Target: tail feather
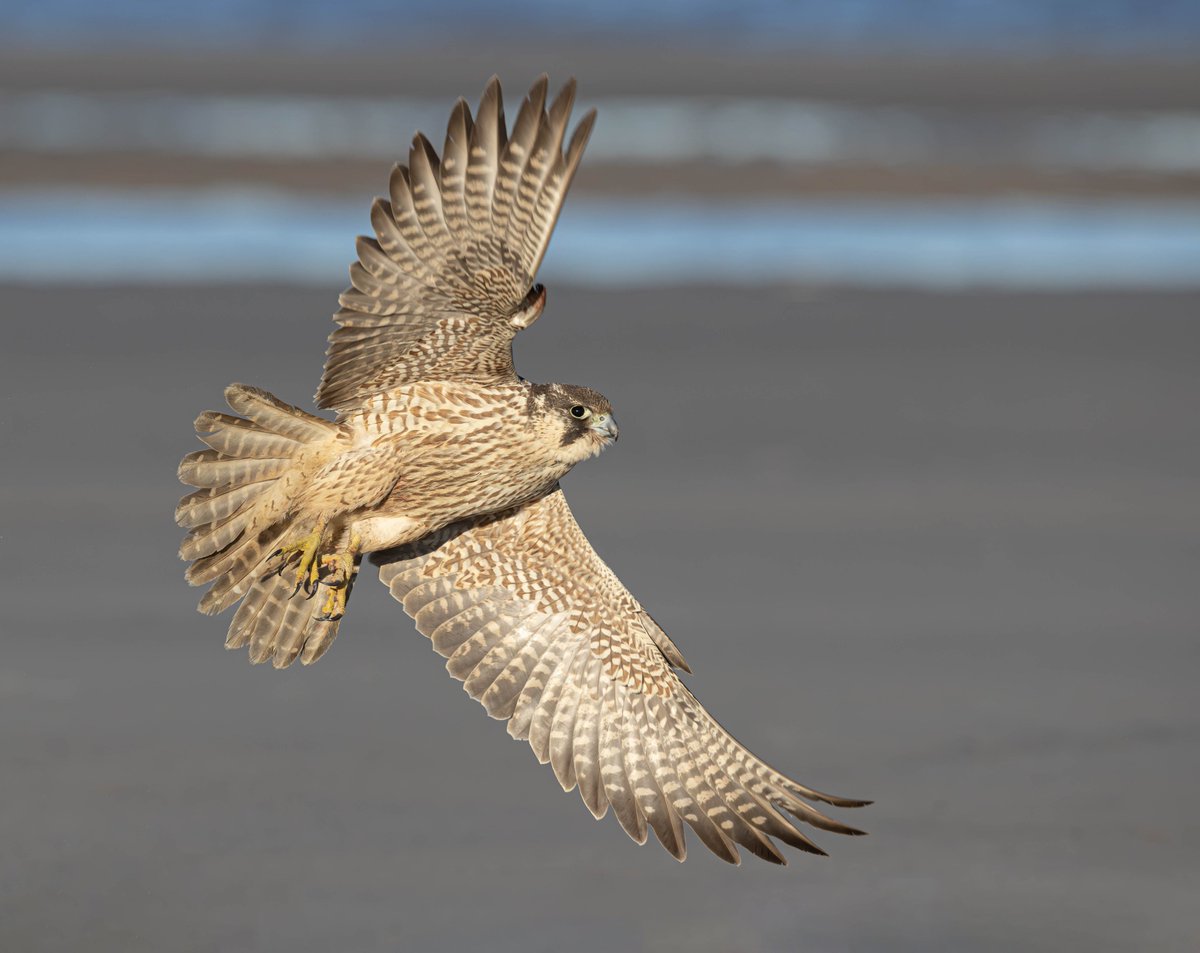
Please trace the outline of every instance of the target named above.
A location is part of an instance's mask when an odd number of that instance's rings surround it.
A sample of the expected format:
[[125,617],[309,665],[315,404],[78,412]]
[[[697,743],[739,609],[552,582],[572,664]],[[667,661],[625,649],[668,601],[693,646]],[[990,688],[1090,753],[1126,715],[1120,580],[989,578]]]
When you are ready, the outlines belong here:
[[213,450],[232,457],[261,459],[274,458],[290,458],[302,445],[298,440],[263,430],[251,422],[221,412],[207,411],[196,418],[194,425],[198,437]]
[[229,486],[233,487],[275,479],[290,467],[290,458],[246,459],[230,457],[211,449],[192,452],[185,456],[179,466],[178,475],[181,481],[193,486],[211,488]]
[[303,665],[310,665],[324,655],[336,637],[341,620],[329,620],[311,619],[304,633],[303,648],[300,658]]
[[251,483],[240,486],[225,488],[203,488],[185,496],[176,508],[175,517],[177,524],[185,528],[192,529],[218,523],[237,513],[248,502],[259,495],[262,488]]
[[297,590],[291,574],[279,574],[271,558],[289,532],[289,492],[293,492],[299,471],[294,470],[296,457],[313,444],[336,437],[338,425],[286,404],[260,389],[234,384],[224,392],[230,407],[242,417],[214,411],[204,412],[194,421],[198,436],[209,448],[186,455],[178,468],[181,481],[200,488],[184,497],[176,508],[176,523],[189,530],[179,552],[182,558],[193,561],[185,576],[192,585],[212,584],[198,606],[201,611],[213,615],[243,600],[231,623],[226,643],[231,649],[250,645],[252,662],[271,660],[280,668],[299,658],[307,664],[322,655],[337,633],[338,621],[318,619],[324,599]]
[[[230,650],[243,648],[249,641],[256,620],[266,608],[274,588],[265,584],[254,587],[248,592],[232,618],[226,637],[225,647]],[[283,577],[275,577],[282,582]]]
[[278,623],[260,637],[257,633],[251,640],[250,655],[251,662],[257,664],[270,659],[276,668],[287,667],[299,654],[303,644],[303,638],[320,600],[319,596],[304,598],[292,598],[286,602],[279,613]]
[[246,594],[259,576],[273,572],[269,558],[279,547],[286,533],[287,525],[278,525],[257,536],[247,538],[243,545],[238,545],[236,553],[226,560],[220,559],[225,555],[224,551],[207,558],[215,561],[207,570],[208,575],[216,574],[210,588],[198,605],[199,611],[206,614],[218,614],[233,605]]
[[225,398],[231,408],[262,428],[272,433],[305,443],[325,439],[338,431],[335,423],[306,413],[281,401],[264,390],[246,385],[234,384],[225,389]]
[[238,539],[253,521],[254,514],[252,509],[244,509],[214,523],[198,527],[188,534],[180,548],[179,554],[182,559],[193,560],[214,554]]
[[[184,575],[189,584],[196,586],[205,585],[221,579],[235,570],[242,570],[268,555],[265,544],[260,541],[261,533],[251,533],[244,532],[241,536],[217,552],[195,559]],[[185,541],[185,545],[200,546],[199,541],[189,544],[192,534]],[[202,527],[200,533],[207,531]],[[204,538],[198,535],[197,540]]]
[[[230,649],[240,649],[248,645],[251,663],[259,664],[270,660],[275,668],[286,668],[298,659],[306,665],[315,661],[328,650],[338,631],[340,620],[328,620],[319,618],[323,600],[319,594],[311,596],[296,590],[287,575],[268,574],[255,579],[231,623],[225,645]],[[359,565],[356,560],[354,572],[356,576]]]
[[276,638],[288,620],[287,616],[292,616],[290,625],[294,627],[298,621],[302,630],[309,615],[319,603],[317,599],[302,593],[294,593],[294,587],[288,584],[288,580],[282,577],[268,577],[256,581],[251,592],[266,589],[267,597],[257,615],[251,620],[247,634],[250,650],[249,654],[252,664],[259,664],[273,655]]

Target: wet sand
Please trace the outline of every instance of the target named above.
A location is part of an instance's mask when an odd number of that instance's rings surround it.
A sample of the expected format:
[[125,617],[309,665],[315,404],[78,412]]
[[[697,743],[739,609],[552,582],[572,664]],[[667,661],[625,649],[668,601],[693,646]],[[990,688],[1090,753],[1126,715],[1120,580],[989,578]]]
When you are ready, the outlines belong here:
[[735,46],[719,49],[570,37],[505,38],[504,43],[475,43],[459,34],[449,41],[368,48],[330,46],[306,51],[284,43],[273,49],[233,50],[155,50],[135,46],[104,51],[7,48],[0,57],[0,89],[162,90],[248,93],[322,92],[332,95],[465,95],[473,99],[491,74],[499,74],[515,91],[544,70],[554,79],[575,75],[588,95],[742,95],[787,96],[851,103],[923,103],[948,107],[1129,110],[1150,109],[1194,109],[1200,107],[1200,61],[1182,51],[1177,54],[1109,56],[1051,52],[1044,56],[977,53],[875,54],[865,51],[766,50]]
[[188,422],[238,379],[304,404],[315,386],[333,295],[281,288],[61,290],[5,287],[0,523],[6,657],[0,669],[0,746],[6,765],[0,809],[0,946],[7,950],[557,950],[822,951],[1194,950],[1200,937],[1194,894],[1200,844],[1194,802],[1200,776],[1200,707],[1196,700],[1200,487],[1198,295],[926,295],[877,292],[701,289],[608,295],[558,287],[551,276],[550,311],[518,344],[518,366],[527,377],[589,383],[612,398],[623,428],[620,445],[567,478],[568,496],[598,549],[677,641],[695,671],[690,687],[740,739],[805,783],[879,803],[841,816],[869,829],[870,838],[817,837],[833,857],[728,869],[697,845],[681,867],[656,846],[633,847],[610,817],[599,823],[443,673],[441,661],[377,582],[363,577],[338,643],[316,667],[277,673],[220,648],[227,620],[198,616],[175,555],[175,462],[194,445]]

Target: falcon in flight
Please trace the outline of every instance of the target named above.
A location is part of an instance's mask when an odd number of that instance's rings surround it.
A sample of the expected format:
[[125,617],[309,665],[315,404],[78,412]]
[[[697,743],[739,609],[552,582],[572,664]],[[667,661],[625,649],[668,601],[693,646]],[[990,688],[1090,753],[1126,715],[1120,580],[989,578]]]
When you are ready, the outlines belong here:
[[224,394],[233,413],[206,411],[194,423],[205,449],[184,456],[178,477],[195,489],[177,506],[176,521],[189,531],[180,549],[192,585],[211,584],[198,609],[212,615],[238,604],[225,644],[279,668],[317,661],[333,643],[365,553],[379,566],[381,579],[471,695],[550,766],[566,792],[577,786],[587,808],[599,819],[611,808],[629,837],[642,844],[650,831],[680,861],[685,857],[684,823],[722,860],[739,863],[738,845],[769,862],[786,863],[773,838],[808,852],[822,853],[796,823],[844,834],[862,833],[818,811],[810,801],[850,808],[868,803],[823,794],[782,775],[744,748],[701,706],[677,673],[691,672],[676,646],[597,555],[573,518],[558,482],[575,466],[617,441],[618,427],[608,399],[583,386],[526,382],[514,369],[510,342],[542,314],[547,293],[534,279],[596,118],[590,110],[567,138],[576,85],[569,81],[549,104],[545,75],[532,86],[509,132],[497,79],[488,82],[475,117],[461,98],[451,113],[441,157],[421,133],[370,210],[375,238],[359,237],[315,403],[336,413],[335,421],[311,414],[252,386],[231,385]]

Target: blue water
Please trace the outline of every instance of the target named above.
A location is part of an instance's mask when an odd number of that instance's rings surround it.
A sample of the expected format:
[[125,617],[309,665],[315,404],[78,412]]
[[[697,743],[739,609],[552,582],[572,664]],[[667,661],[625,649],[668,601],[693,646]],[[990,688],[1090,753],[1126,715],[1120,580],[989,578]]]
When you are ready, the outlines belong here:
[[390,3],[379,0],[209,0],[199,3],[156,3],[143,0],[10,0],[0,7],[0,43],[98,46],[138,44],[281,46],[385,41],[398,48],[437,36],[462,34],[469,38],[586,35],[592,39],[668,40],[673,43],[759,43],[826,48],[830,46],[1001,49],[1011,48],[1128,50],[1142,48],[1195,48],[1200,42],[1200,4],[1191,0],[741,0],[735,3],[712,0],[529,0],[500,4],[469,0],[444,0],[425,4]]
[[[1129,113],[1006,111],[1000,115],[773,98],[680,96],[588,99],[581,105],[599,107],[599,122],[588,148],[588,162],[676,163],[682,160],[727,163],[768,162],[784,164],[860,163],[878,166],[952,164],[988,168],[1004,165],[1069,170],[1127,170],[1163,174],[1200,171],[1200,113],[1183,111]],[[389,162],[401,157],[408,137],[419,127],[440,142],[449,96],[421,98],[290,95],[237,95],[146,92],[36,90],[0,93],[0,148],[43,153],[92,154],[140,152],[173,155],[306,159],[350,156],[378,158]]]
[[[1040,290],[1107,288],[1200,288],[1200,203],[1100,202],[976,200],[874,201],[700,204],[686,201],[600,202],[579,197],[568,204],[545,261],[542,279],[602,287],[636,287],[693,282],[740,284],[763,283],[909,287],[930,290],[982,287]],[[345,283],[355,235],[367,226],[367,210],[361,203],[255,190],[144,192],[0,193],[0,279],[43,283],[216,282],[298,283],[329,287],[331,294]]]

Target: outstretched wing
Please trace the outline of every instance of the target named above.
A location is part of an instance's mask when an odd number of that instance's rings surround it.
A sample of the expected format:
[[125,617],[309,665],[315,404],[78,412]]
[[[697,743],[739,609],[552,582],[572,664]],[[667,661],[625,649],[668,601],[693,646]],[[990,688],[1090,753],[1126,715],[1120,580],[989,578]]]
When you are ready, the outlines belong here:
[[703,843],[724,860],[739,863],[738,844],[765,860],[786,863],[772,837],[806,851],[822,853],[782,811],[820,829],[847,834],[862,833],[816,811],[805,798],[850,808],[867,803],[824,795],[785,777],[754,756],[721,727],[686,688],[674,670],[686,667],[677,649],[592,549],[570,512],[560,489],[532,503],[497,514],[458,522],[414,544],[380,554],[381,578],[440,654],[448,658],[447,669],[496,719],[507,719],[510,736],[528,741],[541,763],[549,762],[565,791],[577,785],[586,806],[600,819],[611,805],[623,829],[640,844],[652,829],[665,848],[681,861],[685,855],[682,822],[691,826]]
[[318,406],[345,410],[359,405],[367,397],[412,380],[462,379],[486,382],[514,381],[510,340],[540,314],[545,296],[532,284],[594,123],[595,111],[589,111],[577,126],[564,153],[563,144],[575,96],[575,81],[569,81],[546,109],[547,76],[539,77],[523,103],[509,138],[505,122],[500,85],[495,77],[486,85],[476,118],[460,98],[451,115],[441,159],[422,133],[415,136],[407,165],[396,164],[390,180],[390,199],[376,199],[370,212],[376,238],[358,238],[358,261],[350,267],[352,287],[343,292],[316,401]]

